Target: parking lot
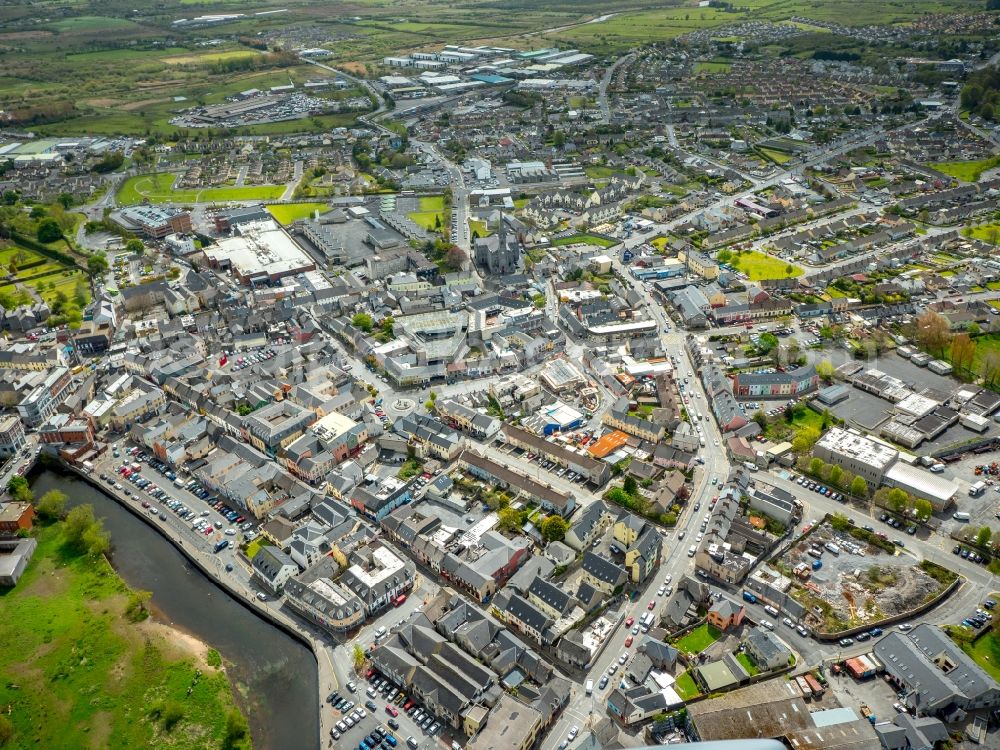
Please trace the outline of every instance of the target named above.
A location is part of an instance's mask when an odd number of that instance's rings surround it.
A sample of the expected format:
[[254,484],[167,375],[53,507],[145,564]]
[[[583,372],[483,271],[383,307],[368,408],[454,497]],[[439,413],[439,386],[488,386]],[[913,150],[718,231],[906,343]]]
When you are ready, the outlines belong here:
[[338,719],[330,738],[331,745],[338,748],[357,748],[361,750],[383,750],[432,748],[440,744],[446,746],[451,739],[450,728],[443,725],[419,704],[378,673],[371,672],[367,679],[349,683],[341,690],[327,697],[327,702]]
[[[213,496],[197,480],[183,476],[179,477],[175,471],[147,453],[141,446],[134,446],[122,441],[114,447],[98,477],[103,482],[125,494],[162,522],[176,525],[202,544],[217,552],[236,547],[243,541],[252,541],[257,535],[257,522]],[[226,556],[227,571],[232,569],[231,557]]]

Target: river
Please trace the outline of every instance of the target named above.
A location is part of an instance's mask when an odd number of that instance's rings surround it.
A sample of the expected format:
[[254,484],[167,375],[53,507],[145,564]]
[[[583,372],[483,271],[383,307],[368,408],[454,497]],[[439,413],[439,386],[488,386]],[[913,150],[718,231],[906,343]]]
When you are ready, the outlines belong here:
[[130,587],[152,591],[151,604],[158,618],[193,635],[219,651],[226,662],[229,675],[239,686],[241,704],[247,711],[255,750],[306,750],[316,747],[319,734],[317,709],[317,665],[310,649],[254,614],[194,567],[171,543],[130,512],[86,482],[74,476],[44,470],[32,478],[31,485],[37,498],[50,489],[59,489],[69,497],[69,506],[90,503],[112,537],[113,565]]

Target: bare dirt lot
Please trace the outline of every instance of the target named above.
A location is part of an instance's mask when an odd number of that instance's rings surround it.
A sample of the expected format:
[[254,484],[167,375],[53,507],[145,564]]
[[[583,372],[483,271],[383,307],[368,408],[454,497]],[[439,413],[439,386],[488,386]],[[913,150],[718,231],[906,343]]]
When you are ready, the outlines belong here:
[[[827,632],[832,632],[875,623],[916,607],[938,592],[942,585],[918,567],[910,556],[889,553],[876,546],[862,541],[823,525],[790,550],[782,559],[795,583],[792,596],[809,610],[811,624]],[[821,569],[813,570],[812,565],[818,558],[809,551],[820,552]],[[825,547],[828,543],[840,549],[837,555]]]

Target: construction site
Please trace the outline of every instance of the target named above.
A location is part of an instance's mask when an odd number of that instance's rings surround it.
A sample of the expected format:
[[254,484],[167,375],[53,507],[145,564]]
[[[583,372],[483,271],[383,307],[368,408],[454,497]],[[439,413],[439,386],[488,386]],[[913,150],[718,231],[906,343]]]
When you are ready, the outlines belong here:
[[791,597],[806,607],[805,623],[817,632],[834,633],[853,628],[876,625],[882,621],[914,609],[942,590],[946,585],[927,573],[910,557],[854,537],[846,531],[837,531],[825,522],[813,529],[774,564],[792,581]]

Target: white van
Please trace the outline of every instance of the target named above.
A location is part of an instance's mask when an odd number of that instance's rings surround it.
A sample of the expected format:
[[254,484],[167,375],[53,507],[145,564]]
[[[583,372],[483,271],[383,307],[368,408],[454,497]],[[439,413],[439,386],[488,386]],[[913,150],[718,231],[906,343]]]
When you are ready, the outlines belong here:
[[777,617],[779,613],[777,609],[772,606],[768,605],[764,607],[765,612],[766,612],[773,617]]
[[954,520],[968,522],[971,518],[970,514],[966,512],[956,512],[952,515]]
[[587,680],[585,688],[586,692],[586,695],[592,695],[594,686],[593,679]]
[[385,627],[379,627],[374,633],[374,639],[379,640],[386,635],[387,631]]

